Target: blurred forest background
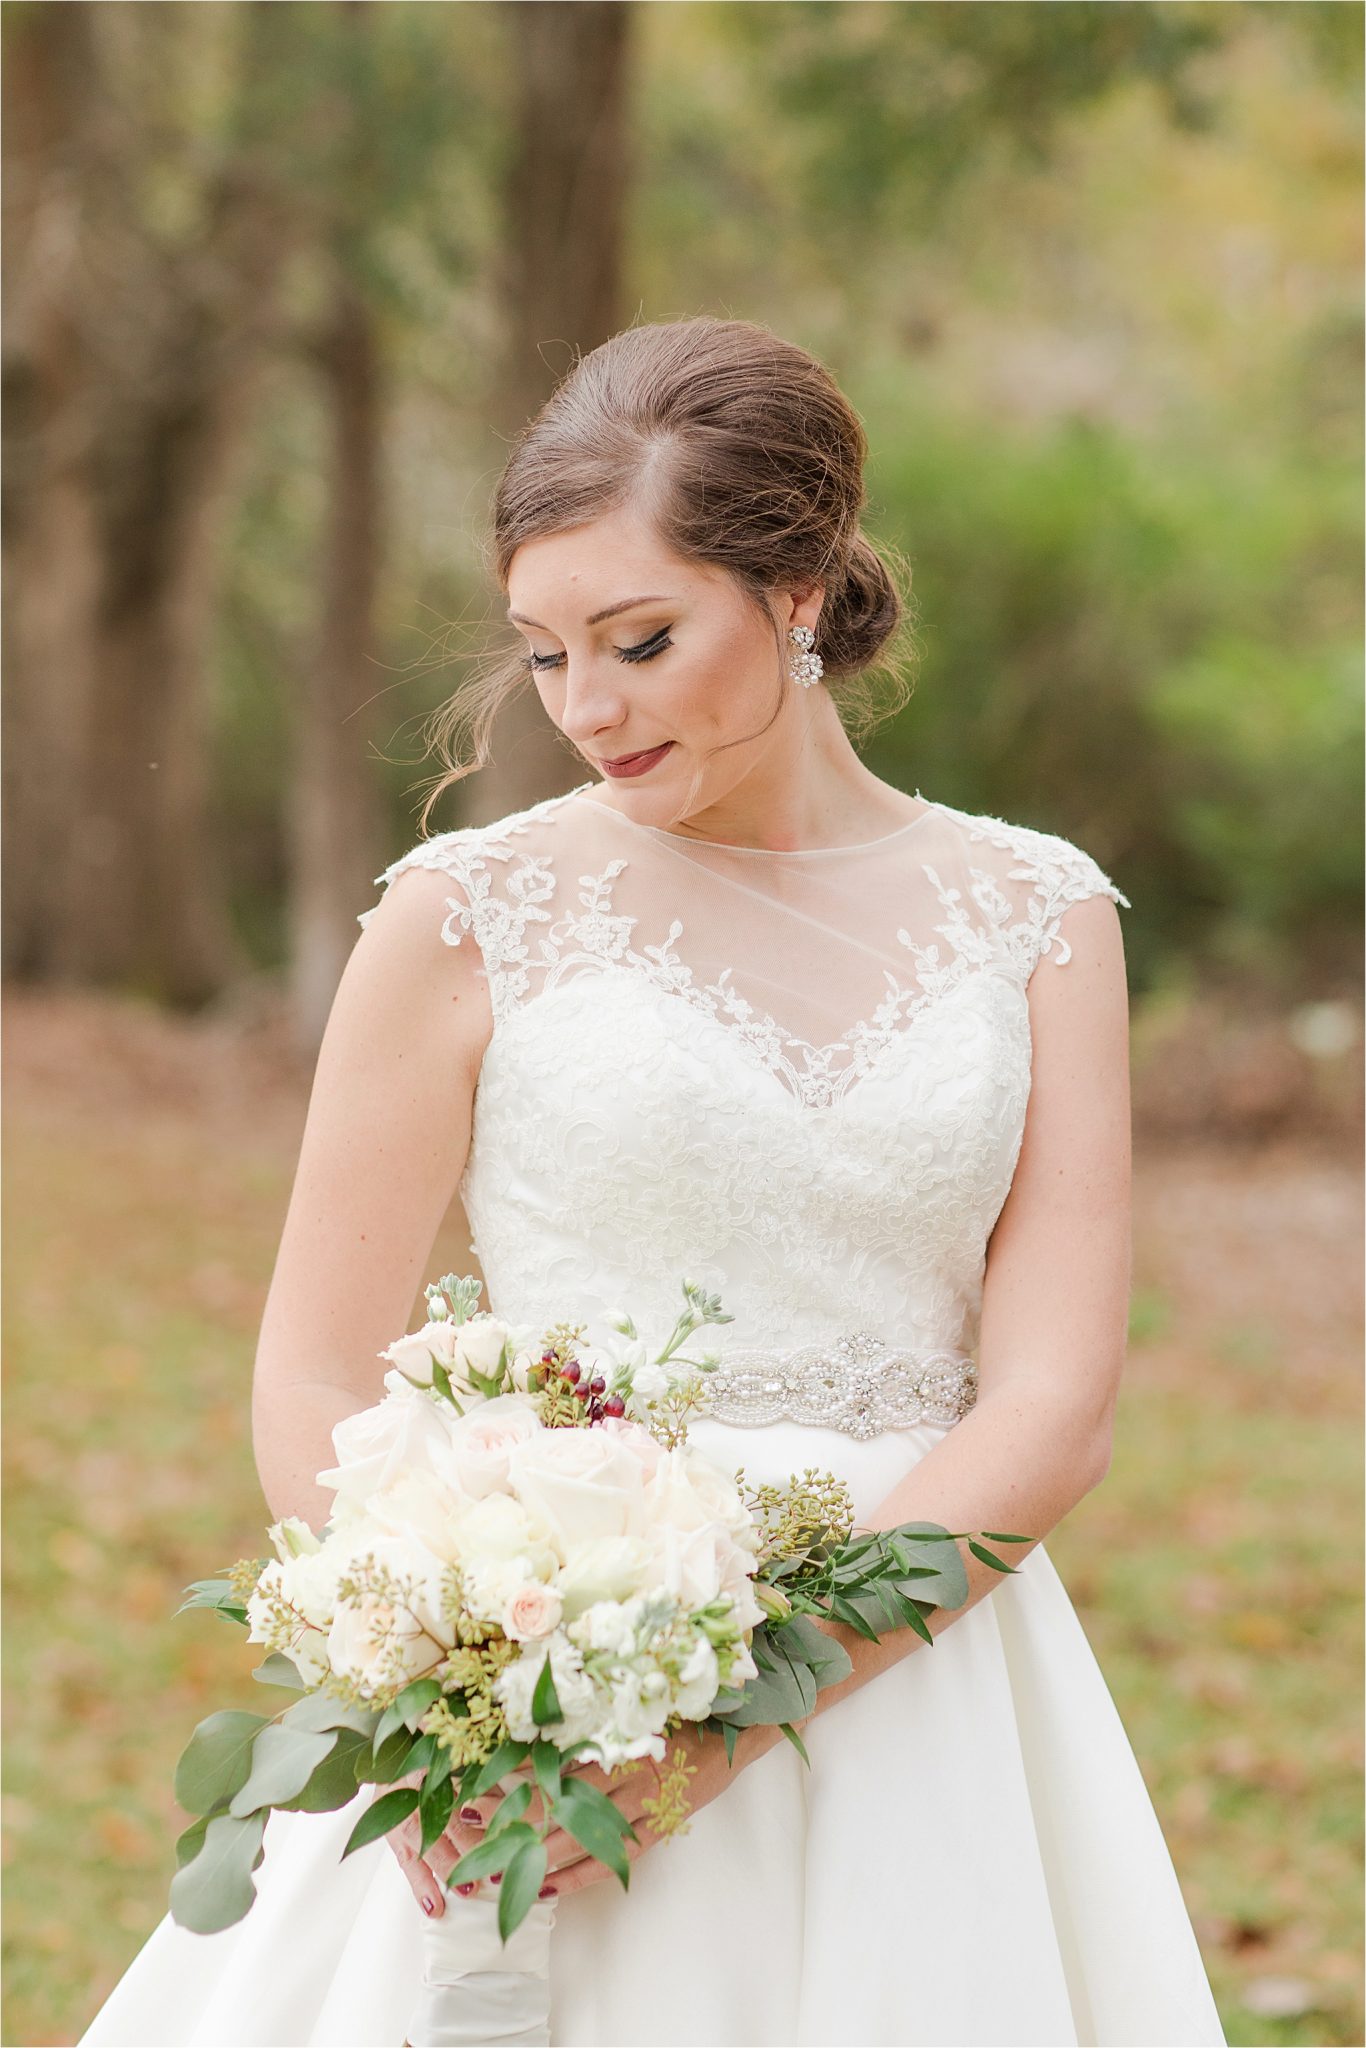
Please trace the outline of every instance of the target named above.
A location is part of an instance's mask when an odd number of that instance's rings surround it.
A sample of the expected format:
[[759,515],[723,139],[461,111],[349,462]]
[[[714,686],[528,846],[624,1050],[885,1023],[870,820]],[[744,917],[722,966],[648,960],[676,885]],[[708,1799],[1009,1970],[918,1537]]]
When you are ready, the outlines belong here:
[[[828,362],[867,425],[871,530],[910,559],[921,649],[914,696],[865,757],[901,787],[1076,838],[1127,894],[1138,1178],[1131,1362],[1112,1474],[1050,1541],[1136,1744],[1196,1920],[1231,2042],[1360,2043],[1359,1337],[1362,905],[1362,6],[1304,0],[861,4],[861,0],[316,0],[10,0],[4,5],[3,964],[8,1088],[6,2042],[72,2041],[164,1908],[178,1818],[170,1769],[195,1720],[249,1685],[242,1642],[173,1609],[185,1582],[258,1547],[264,1514],[247,1438],[251,1359],[323,1023],[378,871],[417,837],[425,718],[510,632],[483,562],[484,513],[509,440],[581,353],[626,324],[705,312],[764,321]],[[528,690],[503,719],[492,764],[442,801],[433,828],[484,821],[582,779]],[[462,1218],[451,1216],[436,1257],[470,1265]]]

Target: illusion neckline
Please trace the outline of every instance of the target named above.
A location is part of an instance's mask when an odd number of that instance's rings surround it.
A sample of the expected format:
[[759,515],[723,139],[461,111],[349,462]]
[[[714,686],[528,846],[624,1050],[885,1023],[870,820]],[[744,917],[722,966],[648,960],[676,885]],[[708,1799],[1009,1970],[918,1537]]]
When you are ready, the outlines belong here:
[[[710,848],[730,854],[747,855],[780,861],[803,860],[876,850],[894,843],[915,829],[931,814],[941,808],[917,789],[914,794],[927,807],[902,826],[873,840],[824,847],[785,849],[754,847],[696,837],[640,823],[605,802],[595,802],[592,808],[606,812],[632,831],[687,847]],[[586,781],[567,794],[576,797],[600,785]]]

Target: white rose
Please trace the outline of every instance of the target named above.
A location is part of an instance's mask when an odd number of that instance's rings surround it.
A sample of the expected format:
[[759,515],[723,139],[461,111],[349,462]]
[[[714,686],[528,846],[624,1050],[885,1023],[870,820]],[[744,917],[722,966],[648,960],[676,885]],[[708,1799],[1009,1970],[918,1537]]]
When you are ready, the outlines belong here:
[[321,1542],[308,1523],[298,1516],[283,1518],[271,1525],[267,1532],[279,1559],[283,1561],[309,1553],[316,1553]]
[[[291,1658],[307,1684],[317,1684],[330,1668],[327,1646],[328,1633],[335,1615],[338,1577],[349,1565],[355,1547],[351,1529],[329,1535],[325,1542],[309,1550],[268,1563],[246,1605],[249,1627],[248,1640],[278,1647]],[[297,1622],[283,1642],[269,1611],[283,1602],[292,1612]]]
[[381,1403],[343,1418],[331,1432],[338,1464],[315,1475],[319,1484],[335,1490],[343,1514],[361,1508],[370,1494],[382,1490],[408,1470],[439,1471],[449,1454],[449,1429],[443,1404],[409,1387],[398,1372],[385,1377],[396,1382],[402,1393],[392,1389]]
[[513,1640],[524,1641],[547,1636],[560,1622],[562,1610],[560,1595],[555,1589],[533,1581],[519,1588],[505,1604],[501,1624],[505,1635]]
[[443,1457],[445,1468],[457,1489],[472,1500],[507,1492],[509,1484],[509,1456],[514,1446],[545,1433],[533,1398],[524,1394],[512,1393],[484,1401],[450,1423]]
[[723,1560],[718,1593],[730,1599],[737,1629],[743,1632],[755,1628],[767,1618],[754,1591],[755,1560],[752,1554],[734,1545]]
[[524,1505],[543,1522],[562,1562],[567,1562],[575,1548],[594,1539],[642,1533],[643,1471],[639,1456],[612,1433],[600,1427],[566,1427],[542,1430],[535,1436],[512,1446],[508,1459],[509,1483]]
[[640,1423],[625,1417],[605,1417],[600,1424],[594,1425],[612,1439],[631,1451],[641,1465],[644,1478],[648,1480],[654,1476],[664,1452],[661,1443]]
[[430,1471],[418,1469],[400,1473],[392,1484],[369,1497],[366,1507],[367,1520],[380,1533],[417,1543],[445,1564],[455,1563],[461,1553],[455,1529],[472,1502]]
[[453,1528],[453,1542],[461,1564],[493,1560],[503,1562],[523,1557],[539,1566],[538,1575],[551,1576],[559,1563],[552,1546],[520,1501],[508,1494],[491,1494],[466,1506]]
[[266,1564],[255,1589],[246,1602],[248,1622],[248,1641],[278,1649],[292,1661],[306,1685],[318,1685],[329,1673],[326,1629],[301,1621],[282,1639],[271,1618],[272,1596],[280,1597],[283,1592],[281,1580],[282,1566],[279,1560]]
[[368,1595],[357,1604],[339,1607],[328,1635],[328,1654],[334,1671],[355,1681],[367,1697],[381,1685],[407,1680],[428,1671],[454,1643],[454,1633],[441,1614],[440,1586],[442,1574],[440,1562],[411,1541],[382,1536],[367,1545],[358,1545],[353,1568],[372,1555],[379,1567],[387,1567],[407,1590],[400,1600]]
[[686,1444],[680,1447],[688,1484],[715,1520],[721,1523],[734,1535],[755,1539],[757,1535],[752,1515],[746,1507],[733,1473],[723,1468],[700,1448]]
[[409,1384],[425,1389],[434,1386],[433,1362],[439,1362],[449,1373],[454,1363],[459,1329],[451,1317],[430,1319],[416,1331],[409,1333],[384,1349],[379,1355],[388,1358]]
[[504,1346],[510,1334],[508,1326],[498,1318],[484,1313],[467,1320],[454,1334],[454,1354],[456,1362],[462,1367],[475,1370],[485,1377],[493,1376],[501,1361]]
[[574,1547],[556,1582],[562,1598],[566,1617],[571,1619],[601,1601],[621,1601],[638,1592],[647,1583],[653,1556],[652,1546],[644,1538],[633,1536],[598,1538]]
[[708,1522],[695,1529],[683,1529],[666,1522],[653,1530],[653,1555],[646,1581],[647,1588],[667,1591],[690,1613],[715,1599],[721,1588],[722,1560],[718,1538],[724,1539],[724,1533]]
[[544,1581],[535,1578],[526,1558],[489,1558],[470,1564],[463,1569],[462,1580],[466,1609],[475,1618],[500,1624],[510,1602],[530,1585],[544,1585]]
[[681,1532],[724,1525],[724,1519],[717,1511],[713,1498],[705,1498],[695,1485],[685,1445],[662,1451],[658,1465],[647,1489],[647,1512],[653,1526],[669,1525]]

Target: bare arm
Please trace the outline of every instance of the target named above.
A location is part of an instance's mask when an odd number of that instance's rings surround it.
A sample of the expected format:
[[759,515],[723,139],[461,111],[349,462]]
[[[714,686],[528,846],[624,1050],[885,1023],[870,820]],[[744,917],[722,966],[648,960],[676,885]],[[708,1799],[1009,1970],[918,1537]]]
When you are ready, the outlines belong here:
[[[1125,1356],[1131,1275],[1130,1196],[1131,1156],[1127,988],[1119,917],[1111,899],[1097,895],[1071,907],[1063,921],[1074,955],[1062,968],[1045,955],[1029,980],[1029,1003],[1034,1044],[1030,1101],[1017,1171],[988,1248],[981,1321],[978,1401],[859,1527],[888,1528],[909,1520],[934,1521],[954,1531],[1001,1530],[1042,1540],[1108,1471],[1114,1412]],[[817,1714],[924,1643],[912,1629],[899,1628],[872,1645],[844,1624],[823,1624],[848,1652],[855,1667],[849,1677],[819,1694]],[[962,1549],[970,1588],[965,1606],[932,1611],[927,1626],[937,1635],[1001,1583],[1001,1575]],[[1005,1562],[1017,1565],[1031,1553],[1032,1544],[997,1547]]]
[[316,1471],[334,1463],[330,1430],[341,1418],[382,1398],[384,1365],[377,1354],[407,1328],[431,1249],[468,1157],[475,1080],[491,1023],[481,958],[472,937],[452,947],[440,931],[455,884],[441,872],[414,868],[397,875],[358,939],[340,982],[320,1049],[296,1174],[260,1332],[254,1372],[252,1420],[256,1464],[270,1509],[278,1518],[297,1513],[318,1530],[332,1511],[333,1495],[315,1483]]

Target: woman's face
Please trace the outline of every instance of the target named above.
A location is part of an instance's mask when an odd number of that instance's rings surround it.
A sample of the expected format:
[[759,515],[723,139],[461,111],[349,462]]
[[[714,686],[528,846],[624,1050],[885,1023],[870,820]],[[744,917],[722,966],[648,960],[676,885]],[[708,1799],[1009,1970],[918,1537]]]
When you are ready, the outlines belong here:
[[[612,802],[639,822],[665,827],[713,808],[761,768],[763,777],[795,754],[810,719],[809,693],[782,682],[775,633],[723,570],[682,560],[657,542],[639,515],[621,509],[577,528],[523,544],[513,558],[507,581],[509,616],[529,643],[529,664],[546,713],[612,791]],[[817,623],[821,593],[817,589],[794,604],[791,592],[775,593],[779,627]]]

